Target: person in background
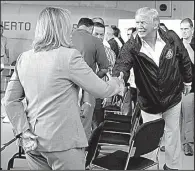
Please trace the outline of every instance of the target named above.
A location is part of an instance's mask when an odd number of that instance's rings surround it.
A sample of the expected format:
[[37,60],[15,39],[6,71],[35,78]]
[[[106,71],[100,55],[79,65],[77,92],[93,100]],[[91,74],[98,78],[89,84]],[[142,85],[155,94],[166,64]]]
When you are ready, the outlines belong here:
[[190,92],[187,96],[183,96],[182,103],[182,108],[181,112],[182,116],[181,118],[182,122],[181,135],[182,133],[182,142],[183,146],[184,154],[188,156],[192,156],[194,154],[192,146],[193,146],[194,142],[194,92],[195,88],[194,81],[195,83],[194,68],[194,36],[193,38],[194,29],[192,20],[190,18],[186,18],[182,20],[180,24],[180,29],[181,33],[182,41],[189,54],[191,61],[191,65],[193,69],[193,75],[192,88]]
[[[96,22],[95,21],[93,30],[92,35],[98,38],[103,42],[105,34],[105,26],[102,24],[98,22]],[[111,75],[112,73],[112,69],[114,66],[116,58],[116,56],[113,50],[110,48],[104,45],[105,50],[107,58],[109,62],[109,66],[108,71]]]
[[[128,83],[130,83],[130,91],[131,97],[130,101],[131,105],[131,110],[133,110],[137,102],[137,91],[135,81],[134,69],[132,67],[130,71],[130,76],[128,80]],[[129,29],[128,27],[127,34],[128,40],[132,39],[130,38],[135,38],[136,35],[134,35],[136,32],[136,28],[134,27],[130,27]]]
[[8,64],[9,62],[9,50],[7,44],[7,39],[4,35],[3,37],[4,28],[3,30],[3,25],[0,25],[1,31],[1,65]]
[[168,29],[164,23],[160,23],[159,25],[166,33],[168,30]]
[[124,72],[124,80],[126,84],[129,77],[129,71],[133,66],[135,77],[135,81],[138,93],[137,101],[141,109],[141,113],[144,123],[153,120],[161,118],[165,119],[165,163],[163,167],[164,170],[181,169],[181,151],[180,128],[180,117],[181,107],[182,91],[186,95],[190,92],[192,79],[192,74],[191,61],[189,55],[182,42],[176,33],[171,30],[164,32],[159,26],[160,21],[158,11],[148,7],[144,7],[137,10],[135,16],[137,34],[135,38],[129,39],[123,47],[113,69],[113,76],[117,76],[120,72]]
[[[161,141],[161,144],[160,151],[165,152],[165,146],[163,145],[164,141],[164,134]],[[160,23],[159,25],[161,29],[163,29],[166,33],[168,30],[168,29],[164,23]]]
[[[103,100],[101,99],[96,99],[96,103],[93,116],[93,121],[92,126],[94,130],[104,119],[104,112],[102,108],[102,104]],[[95,21],[93,30],[92,35],[98,38],[103,42],[105,33],[105,27],[102,23],[96,22]],[[112,74],[112,68],[113,68],[115,63],[116,57],[115,53],[108,47],[104,45],[105,50],[109,63],[108,72],[111,76]],[[107,81],[107,77],[103,77],[104,80]]]
[[[5,106],[6,112],[15,131],[16,135],[22,135],[22,144],[30,170],[85,170],[85,149],[88,145],[87,139],[80,118],[80,108],[78,105],[78,97],[79,87],[87,91],[95,97],[102,98],[112,96],[124,90],[124,84],[122,80],[122,73],[120,78],[116,78],[110,77],[109,81],[105,82],[99,78],[84,60],[80,52],[73,47],[71,40],[72,25],[69,11],[61,8],[47,7],[40,12],[35,31],[35,37],[33,43],[33,49],[22,53],[17,59],[15,70],[8,85],[5,95]],[[22,101],[26,97],[27,108],[25,111]]]
[[[119,49],[119,52],[123,45],[124,42],[123,40],[122,41],[119,38],[122,35],[120,35],[120,29],[113,25],[111,27],[113,29],[114,32],[113,33],[114,34],[114,38],[116,42],[117,42]],[[121,39],[123,39],[121,38]]]
[[96,17],[91,20],[95,23],[96,22],[103,24],[104,25],[105,25],[104,20],[100,17]]
[[[92,32],[94,25],[93,21],[91,19],[87,18],[81,18],[78,23],[78,29],[73,32],[72,36],[72,40],[73,44],[78,51],[80,51],[85,61],[93,71],[95,74],[98,66],[98,70],[97,74],[99,78],[103,78],[106,74],[108,70],[109,64],[109,63],[108,59],[106,55],[104,46],[102,42],[99,38],[92,36]],[[88,141],[89,139],[91,134],[91,130],[92,120],[95,104],[95,98],[90,94],[86,91],[82,90],[81,107],[81,118],[85,131]]]
[[135,27],[131,27],[127,29],[127,33],[128,41],[130,39],[132,35],[136,30],[136,28]]
[[116,27],[116,31],[114,29],[114,35],[115,33],[116,32],[116,36],[118,31],[118,36],[117,36],[120,41],[122,44],[123,46],[125,42],[124,41],[121,36],[121,32],[119,28]]
[[[100,17],[96,17],[91,20],[95,23],[96,22],[102,23],[101,24],[105,25],[105,24],[104,20]],[[110,44],[107,42],[105,38],[104,38],[103,42],[104,46],[108,46],[106,47],[110,48]]]
[[111,49],[115,52],[116,58],[118,57],[119,52],[119,48],[118,44],[114,38],[114,31],[110,26],[106,26],[105,29],[105,39],[109,44]]

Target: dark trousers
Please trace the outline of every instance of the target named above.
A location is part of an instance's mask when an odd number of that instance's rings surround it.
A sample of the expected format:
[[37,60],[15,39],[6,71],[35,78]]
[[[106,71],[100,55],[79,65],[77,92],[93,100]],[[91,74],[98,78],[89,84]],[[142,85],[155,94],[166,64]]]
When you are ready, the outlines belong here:
[[101,99],[96,99],[96,103],[93,116],[92,123],[92,128],[93,130],[98,127],[100,123],[104,121],[104,109],[102,108],[102,104],[103,100]]

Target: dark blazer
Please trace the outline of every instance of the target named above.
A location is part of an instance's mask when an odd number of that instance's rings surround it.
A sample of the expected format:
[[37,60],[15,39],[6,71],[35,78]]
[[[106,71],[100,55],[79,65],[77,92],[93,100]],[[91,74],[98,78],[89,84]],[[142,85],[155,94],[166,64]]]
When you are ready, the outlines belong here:
[[118,44],[114,38],[111,39],[107,42],[110,44],[110,48],[115,52],[116,58],[118,57],[119,53],[119,48]]
[[133,38],[127,41],[121,51],[113,69],[113,75],[115,76],[119,75],[120,71],[124,73],[124,79],[126,83],[129,77],[130,70],[133,66],[135,77],[135,82],[137,87],[138,93],[138,102],[142,110],[149,113],[155,114],[159,113],[164,112],[177,104],[181,101],[183,86],[183,82],[188,83],[192,82],[192,76],[191,61],[188,53],[183,44],[178,36],[174,31],[170,30],[166,32],[159,28],[158,32],[160,37],[166,44],[161,53],[160,57],[159,66],[149,57],[144,53],[140,52],[142,46],[142,42],[138,34],[135,39]]

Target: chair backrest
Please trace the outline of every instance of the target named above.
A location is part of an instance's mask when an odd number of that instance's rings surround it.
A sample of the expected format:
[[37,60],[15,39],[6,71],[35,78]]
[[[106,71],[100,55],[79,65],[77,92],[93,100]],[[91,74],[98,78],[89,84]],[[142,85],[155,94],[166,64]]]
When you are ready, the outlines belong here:
[[138,103],[136,103],[134,109],[132,113],[132,118],[131,123],[134,124],[136,120],[136,119],[141,117],[141,110]]
[[144,123],[138,128],[135,134],[134,141],[134,147],[136,147],[136,148],[135,152],[134,157],[137,157],[148,153],[154,150],[159,147],[159,145],[162,135],[163,137],[165,123],[164,119],[161,118],[156,120]]
[[88,148],[88,152],[87,154],[85,166],[87,167],[91,162],[95,155],[99,139],[103,129],[104,124],[103,122],[94,130],[93,131],[88,143],[89,144]]
[[118,95],[116,95],[112,96],[112,97],[111,101],[107,102],[103,105],[104,110],[111,111],[120,111],[120,114],[123,115],[131,115],[131,99],[130,88],[128,87],[126,87],[126,91],[123,97],[122,97]]

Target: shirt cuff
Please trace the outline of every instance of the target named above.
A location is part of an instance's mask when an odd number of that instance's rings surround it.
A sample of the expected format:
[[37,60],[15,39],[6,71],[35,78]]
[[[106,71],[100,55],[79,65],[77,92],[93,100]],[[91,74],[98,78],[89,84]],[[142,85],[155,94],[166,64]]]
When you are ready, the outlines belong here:
[[188,83],[185,83],[184,81],[184,85],[189,86],[193,85],[192,84],[192,82]]

